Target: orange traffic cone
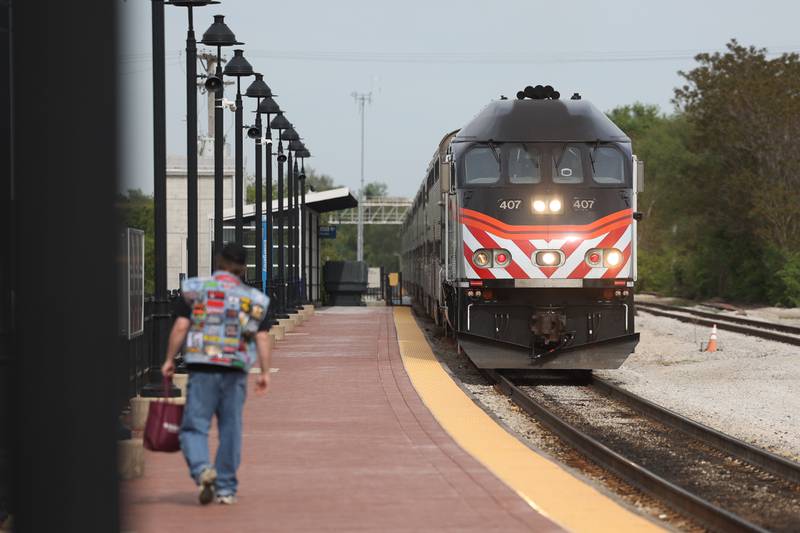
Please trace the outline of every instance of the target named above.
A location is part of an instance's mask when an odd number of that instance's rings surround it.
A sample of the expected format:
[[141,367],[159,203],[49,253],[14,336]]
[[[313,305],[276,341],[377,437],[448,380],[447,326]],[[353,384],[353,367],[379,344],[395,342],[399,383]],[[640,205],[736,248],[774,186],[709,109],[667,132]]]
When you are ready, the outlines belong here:
[[717,348],[717,328],[716,324],[714,324],[711,332],[710,339],[706,347],[706,352],[716,352]]

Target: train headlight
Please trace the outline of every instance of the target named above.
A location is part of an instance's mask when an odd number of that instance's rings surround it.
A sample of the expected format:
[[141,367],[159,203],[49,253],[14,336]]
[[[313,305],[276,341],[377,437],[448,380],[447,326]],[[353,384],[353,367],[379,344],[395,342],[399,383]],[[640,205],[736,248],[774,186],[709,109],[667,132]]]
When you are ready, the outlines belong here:
[[535,213],[540,214],[557,214],[562,212],[563,204],[560,198],[556,197],[545,198],[539,197],[541,198],[535,198],[532,203],[532,208]]
[[481,249],[475,252],[473,256],[473,263],[477,266],[481,268],[489,267],[491,263],[491,257],[490,253],[486,250]]
[[559,251],[551,250],[545,250],[543,251],[537,251],[534,256],[534,262],[541,267],[552,267],[559,266],[562,262],[562,255]]
[[614,267],[620,264],[622,260],[622,253],[618,250],[613,249],[607,250],[604,254],[604,262],[607,267]]

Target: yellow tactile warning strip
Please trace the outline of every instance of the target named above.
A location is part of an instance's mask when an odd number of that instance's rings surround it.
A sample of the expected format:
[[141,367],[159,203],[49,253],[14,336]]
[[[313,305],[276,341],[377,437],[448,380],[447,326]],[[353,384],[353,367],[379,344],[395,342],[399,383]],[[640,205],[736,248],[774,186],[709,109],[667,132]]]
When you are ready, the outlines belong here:
[[535,509],[566,529],[585,532],[661,531],[657,525],[623,507],[593,487],[578,479],[553,462],[530,449],[500,426],[463,392],[439,363],[413,317],[409,308],[397,308],[393,311],[401,356],[408,374],[418,394],[439,423],[457,443],[515,491]]

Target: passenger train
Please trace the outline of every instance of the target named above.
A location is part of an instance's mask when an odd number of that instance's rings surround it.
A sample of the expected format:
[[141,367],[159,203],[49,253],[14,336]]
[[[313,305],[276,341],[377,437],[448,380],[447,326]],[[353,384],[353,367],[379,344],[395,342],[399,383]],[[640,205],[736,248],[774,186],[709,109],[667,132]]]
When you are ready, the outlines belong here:
[[406,292],[431,316],[450,331],[479,368],[552,369],[617,369],[634,350],[640,336],[635,331],[633,289],[636,278],[637,194],[643,187],[643,163],[632,153],[631,141],[606,115],[576,93],[567,100],[549,86],[535,86],[519,92],[516,99],[494,100],[465,126],[442,137],[403,226],[401,266]]

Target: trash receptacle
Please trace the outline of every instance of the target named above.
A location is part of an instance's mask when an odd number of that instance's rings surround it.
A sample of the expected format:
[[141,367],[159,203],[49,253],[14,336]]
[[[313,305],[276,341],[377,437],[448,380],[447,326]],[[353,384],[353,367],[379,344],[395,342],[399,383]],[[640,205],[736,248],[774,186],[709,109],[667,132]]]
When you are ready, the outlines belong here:
[[352,261],[327,261],[323,268],[323,280],[329,299],[329,305],[338,306],[363,306],[362,299],[367,290],[368,276],[368,268],[366,262]]

